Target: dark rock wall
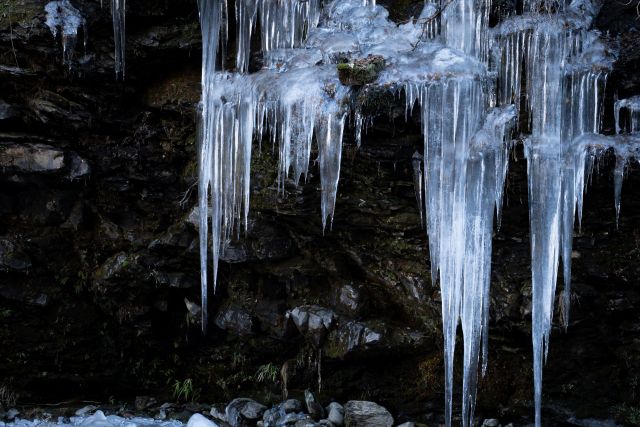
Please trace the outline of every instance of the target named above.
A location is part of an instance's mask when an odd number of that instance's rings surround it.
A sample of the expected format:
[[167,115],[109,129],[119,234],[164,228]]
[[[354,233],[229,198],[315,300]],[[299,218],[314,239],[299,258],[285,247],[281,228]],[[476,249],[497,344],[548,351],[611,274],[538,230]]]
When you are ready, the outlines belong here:
[[[347,134],[333,231],[321,233],[318,165],[312,165],[307,183],[299,187],[287,186],[284,196],[275,192],[276,159],[268,141],[255,148],[251,220],[248,235],[232,243],[221,264],[217,294],[211,298],[209,334],[200,334],[198,244],[194,218],[196,170],[195,105],[199,99],[200,39],[195,0],[145,0],[128,2],[126,73],[124,82],[115,81],[109,2],[71,0],[87,19],[88,43],[84,51],[81,34],[70,66],[62,63],[61,44],[44,24],[44,2],[37,0],[0,0],[0,365],[0,384],[20,393],[22,403],[54,402],[70,399],[125,400],[144,393],[171,400],[174,382],[192,378],[201,400],[213,402],[249,394],[265,402],[279,397],[285,385],[290,395],[317,384],[320,361],[323,398],[377,400],[392,410],[396,418],[440,416],[443,392],[439,292],[431,286],[426,235],[421,228],[412,183],[411,156],[423,147],[417,119],[404,123],[403,112],[390,103],[369,130],[359,151]],[[555,330],[544,375],[547,419],[568,419],[567,410],[582,416],[615,416],[630,423],[640,410],[640,330],[638,278],[640,271],[640,176],[633,166],[624,185],[620,228],[616,230],[610,160],[603,163],[588,192],[582,229],[575,234],[573,312],[569,331]],[[526,162],[517,150],[511,163],[502,225],[494,240],[489,369],[479,389],[479,415],[504,416],[514,421],[533,414],[530,331],[530,286]],[[612,131],[612,99],[638,93],[639,40],[634,5],[607,2],[596,22],[622,53],[607,89],[606,131]],[[399,21],[415,13],[418,1],[385,2]],[[498,3],[496,10],[512,7]]]

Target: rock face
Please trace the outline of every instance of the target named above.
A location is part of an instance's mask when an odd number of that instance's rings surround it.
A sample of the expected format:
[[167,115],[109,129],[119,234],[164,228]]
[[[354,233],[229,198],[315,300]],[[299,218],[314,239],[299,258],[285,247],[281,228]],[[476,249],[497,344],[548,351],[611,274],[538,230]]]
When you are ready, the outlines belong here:
[[344,419],[346,427],[392,427],[394,420],[390,413],[383,407],[373,402],[365,401],[350,401],[345,404],[344,411],[345,412]]
[[[195,0],[143,0],[127,3],[127,79],[115,80],[111,18],[107,2],[70,0],[86,22],[89,36],[86,51],[78,40],[72,57],[63,64],[61,46],[45,23],[44,3],[36,0],[9,0],[0,2],[0,386],[16,392],[24,402],[125,399],[144,394],[162,401],[175,399],[171,385],[190,379],[202,401],[228,401],[241,394],[267,403],[287,389],[290,396],[302,400],[304,389],[321,387],[320,403],[363,396],[383,404],[402,422],[403,413],[438,421],[442,410],[443,369],[439,290],[430,283],[428,243],[414,198],[412,154],[423,150],[418,113],[405,122],[405,104],[390,93],[357,92],[375,118],[357,151],[351,129],[346,130],[342,170],[333,229],[323,234],[320,218],[319,167],[312,164],[308,179],[297,188],[291,182],[277,192],[277,157],[268,141],[255,142],[251,182],[251,214],[247,233],[232,241],[223,256],[215,296],[212,291],[208,335],[201,334],[196,202],[197,154],[195,113],[200,94],[200,34]],[[566,420],[566,410],[585,418],[616,416],[620,423],[631,423],[640,406],[637,374],[640,370],[639,268],[640,174],[633,164],[623,187],[620,227],[616,228],[610,163],[603,163],[587,194],[582,227],[575,235],[573,267],[575,302],[568,331],[554,330],[544,375],[547,425]],[[511,416],[519,426],[531,415],[530,285],[526,166],[522,152],[515,150],[510,168],[502,224],[494,239],[489,364],[479,386],[478,417]],[[620,58],[607,86],[604,129],[613,130],[612,100],[640,93],[637,19],[633,3],[607,1],[595,24],[613,40],[619,36]],[[399,23],[418,15],[423,0],[381,1]],[[496,2],[492,15],[509,12],[517,2]],[[292,423],[310,421],[294,410],[284,413]]]

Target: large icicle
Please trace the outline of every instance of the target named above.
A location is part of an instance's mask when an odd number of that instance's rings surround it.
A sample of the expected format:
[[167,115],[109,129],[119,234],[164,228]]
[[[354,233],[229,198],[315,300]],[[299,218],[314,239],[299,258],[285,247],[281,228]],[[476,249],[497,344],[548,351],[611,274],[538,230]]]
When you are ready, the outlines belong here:
[[488,103],[483,84],[478,79],[464,78],[421,84],[407,83],[404,89],[409,109],[417,101],[421,105],[423,129],[425,139],[424,170],[426,216],[433,280],[440,282],[445,350],[445,416],[447,425],[451,426],[453,387],[453,366],[457,325],[462,322],[464,343],[463,408],[463,426],[473,425],[479,359],[482,348],[484,368],[486,361],[486,346],[488,318],[488,302],[494,209],[500,201],[506,172],[506,145],[505,136],[516,114],[515,107],[495,109],[488,115],[483,127],[482,122]]
[[[536,427],[541,425],[542,366],[547,350],[553,315],[558,266],[561,258],[563,263],[564,289],[562,310],[563,324],[568,325],[570,294],[572,240],[576,206],[581,212],[584,182],[584,156],[571,145],[574,138],[588,132],[598,132],[603,91],[607,73],[602,71],[608,64],[602,53],[603,49],[597,41],[598,34],[587,30],[595,10],[589,2],[576,2],[569,6],[566,14],[546,16],[532,14],[515,17],[506,21],[496,30],[499,102],[516,102],[517,106],[524,99],[531,135],[527,147],[531,238],[533,302],[532,322],[534,357],[534,380]],[[550,2],[541,1],[525,3],[525,10],[549,9]],[[565,10],[564,4],[554,5],[554,10]],[[521,85],[524,76],[525,85]]]
[[[219,227],[221,210],[220,203],[221,198],[219,155],[220,147],[216,146],[216,137],[218,133],[217,125],[221,120],[220,114],[221,110],[220,103],[216,98],[215,87],[216,80],[215,73],[222,17],[222,0],[198,0],[200,18],[203,50],[202,67],[202,88],[199,160],[199,229],[201,284],[202,324],[203,331],[206,330],[207,321],[208,281],[208,224],[209,212],[211,206],[213,267],[214,287],[216,282],[220,242],[220,231]],[[218,160],[218,164],[213,163]]]

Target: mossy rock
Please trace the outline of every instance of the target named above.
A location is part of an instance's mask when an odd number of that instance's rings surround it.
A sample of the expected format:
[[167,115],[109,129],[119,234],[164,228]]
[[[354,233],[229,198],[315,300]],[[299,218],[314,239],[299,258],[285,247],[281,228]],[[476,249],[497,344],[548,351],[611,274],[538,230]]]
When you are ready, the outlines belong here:
[[340,63],[337,65],[338,75],[342,84],[350,86],[360,86],[375,82],[386,65],[385,59],[381,56],[377,55],[371,55],[366,58],[347,62]]

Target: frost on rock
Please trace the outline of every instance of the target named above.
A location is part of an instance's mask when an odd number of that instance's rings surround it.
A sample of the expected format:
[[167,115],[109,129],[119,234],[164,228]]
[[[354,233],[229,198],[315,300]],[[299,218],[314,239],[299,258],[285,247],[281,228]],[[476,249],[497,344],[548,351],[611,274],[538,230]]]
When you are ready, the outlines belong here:
[[[90,416],[76,416],[68,418],[60,417],[56,420],[46,419],[36,419],[32,420],[18,419],[12,422],[4,423],[0,422],[0,426],[9,427],[184,427],[183,423],[175,420],[167,421],[160,421],[149,418],[137,417],[125,418],[114,415],[105,415],[100,409]],[[195,425],[199,427],[212,427],[216,425],[210,422],[207,425],[203,422]]]
[[46,23],[55,38],[60,34],[62,43],[63,57],[63,62],[70,65],[74,53],[79,30],[82,26],[84,37],[84,45],[86,48],[87,36],[86,22],[79,10],[74,7],[68,0],[61,0],[59,1],[51,1],[45,5]]
[[112,20],[114,37],[115,55],[115,65],[114,65],[116,77],[123,78],[125,73],[125,27],[126,5],[126,0],[111,0]]

